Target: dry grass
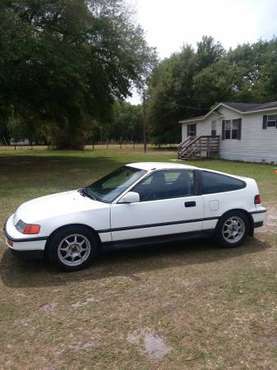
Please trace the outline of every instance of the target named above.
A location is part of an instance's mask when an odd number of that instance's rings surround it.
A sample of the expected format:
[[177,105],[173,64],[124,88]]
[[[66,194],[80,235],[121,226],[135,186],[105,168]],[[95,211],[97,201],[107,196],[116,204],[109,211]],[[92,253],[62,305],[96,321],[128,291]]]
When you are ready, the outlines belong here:
[[[2,248],[0,254],[0,346],[0,369],[186,369],[276,369],[277,357],[277,276],[276,272],[277,260],[277,176],[273,175],[271,166],[261,166],[220,161],[208,161],[198,164],[256,177],[261,183],[267,204],[270,208],[267,225],[242,248],[226,250],[220,249],[211,242],[201,241],[105,252],[88,270],[72,274],[58,273],[45,263],[17,260]],[[41,194],[73,188],[90,181],[122,163],[134,160],[165,160],[173,158],[172,154],[158,153],[143,156],[138,153],[123,153],[103,151],[99,153],[70,153],[40,152],[0,155],[0,197],[1,201],[0,218],[1,224],[21,201]]]

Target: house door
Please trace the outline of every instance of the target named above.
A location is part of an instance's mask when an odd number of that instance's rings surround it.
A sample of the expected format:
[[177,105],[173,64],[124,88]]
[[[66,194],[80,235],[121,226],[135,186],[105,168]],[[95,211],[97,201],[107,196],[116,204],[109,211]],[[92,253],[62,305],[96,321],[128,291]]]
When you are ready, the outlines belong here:
[[190,137],[196,137],[197,132],[196,128],[196,124],[188,124],[187,127],[187,136]]
[[211,135],[212,137],[216,137],[217,133],[216,125],[216,121],[212,121],[211,126]]

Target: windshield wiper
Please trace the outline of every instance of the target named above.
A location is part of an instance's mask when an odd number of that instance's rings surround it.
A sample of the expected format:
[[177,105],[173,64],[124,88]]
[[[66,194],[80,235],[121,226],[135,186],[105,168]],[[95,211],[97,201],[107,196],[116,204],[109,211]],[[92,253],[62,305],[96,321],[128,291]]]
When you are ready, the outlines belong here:
[[97,199],[90,194],[88,192],[86,189],[87,188],[80,188],[78,191],[82,196],[87,197],[91,199],[95,200]]

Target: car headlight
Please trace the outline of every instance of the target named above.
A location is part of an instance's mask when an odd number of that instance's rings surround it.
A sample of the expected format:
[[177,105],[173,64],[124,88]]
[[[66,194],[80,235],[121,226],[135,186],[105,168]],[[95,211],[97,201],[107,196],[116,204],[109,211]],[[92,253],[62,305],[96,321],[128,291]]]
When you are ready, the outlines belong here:
[[34,224],[27,224],[25,223],[21,220],[19,220],[16,224],[15,226],[18,231],[24,234],[39,234],[40,230],[40,225]]

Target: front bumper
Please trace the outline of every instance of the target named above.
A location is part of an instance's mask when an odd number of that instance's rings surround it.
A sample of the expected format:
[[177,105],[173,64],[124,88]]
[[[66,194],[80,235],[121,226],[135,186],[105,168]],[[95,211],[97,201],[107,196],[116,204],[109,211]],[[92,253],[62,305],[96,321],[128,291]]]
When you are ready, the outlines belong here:
[[13,223],[13,219],[14,215],[11,215],[6,222],[4,228],[4,234],[6,239],[6,243],[7,247],[14,251],[22,252],[35,251],[44,251],[47,241],[47,237],[31,236],[27,238],[21,233],[16,229]]

